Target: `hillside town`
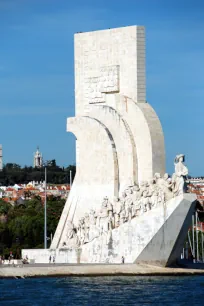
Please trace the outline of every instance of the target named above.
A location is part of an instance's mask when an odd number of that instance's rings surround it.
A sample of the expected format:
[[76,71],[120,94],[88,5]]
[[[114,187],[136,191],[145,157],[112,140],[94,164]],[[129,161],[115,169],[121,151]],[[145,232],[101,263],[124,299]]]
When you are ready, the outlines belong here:
[[201,178],[192,178],[187,181],[188,185],[188,191],[191,193],[195,193],[197,196],[198,201],[203,205],[204,205],[204,179],[203,177]]
[[[1,186],[0,189],[0,199],[1,199],[13,205],[19,205],[24,203],[24,201],[32,199],[37,197],[41,199],[41,200],[43,204],[45,197],[45,181],[41,182],[36,182],[34,181],[27,184],[16,184],[13,186]],[[68,184],[57,185],[53,184],[48,184],[46,187],[46,194],[48,198],[53,196],[62,199],[66,199],[69,193],[70,189],[70,185]]]
[[[44,180],[32,180],[27,183],[19,182],[20,183],[14,182],[14,184],[8,184],[4,186],[0,183],[0,199],[13,205],[23,204],[25,201],[36,197],[42,201],[43,204],[45,197],[45,191],[48,198],[50,197],[54,197],[62,199],[67,199],[70,189],[70,182],[68,183],[57,184],[51,183],[46,184]],[[188,192],[196,194],[197,198],[201,205],[204,205],[204,178],[201,177],[194,178],[190,176],[186,182],[188,186]],[[36,151],[33,155],[33,169],[42,170],[46,163],[43,160],[43,155],[40,151],[38,146]],[[3,162],[2,145],[0,145],[0,170],[2,173],[3,167]],[[44,189],[46,185],[46,190]]]
[[[32,171],[40,177],[44,179],[44,170],[46,166],[48,170],[48,182],[45,182],[45,180],[32,180],[27,183],[25,179],[21,181],[21,177],[17,176],[12,179],[13,184],[10,184],[10,180],[7,184],[0,184],[0,199],[13,205],[21,205],[26,201],[35,198],[39,199],[43,203],[45,199],[45,193],[47,198],[54,197],[60,199],[67,199],[70,189],[70,183],[54,183],[52,177],[50,178],[49,174],[58,171],[60,174],[61,168],[57,166],[55,160],[47,162],[43,162],[43,156],[38,147],[36,151],[33,155],[33,167],[30,167]],[[17,173],[21,170],[19,165],[10,163],[3,168],[3,162],[2,145],[0,145],[0,170],[1,176],[9,176],[10,178],[12,173]],[[25,168],[24,166],[24,172],[29,172],[29,167]]]

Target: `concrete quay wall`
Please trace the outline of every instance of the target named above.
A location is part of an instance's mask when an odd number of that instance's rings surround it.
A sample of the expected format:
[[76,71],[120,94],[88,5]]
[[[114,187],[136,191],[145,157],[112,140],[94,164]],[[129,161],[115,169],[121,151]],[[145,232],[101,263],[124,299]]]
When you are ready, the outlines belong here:
[[173,268],[166,268],[155,266],[141,265],[131,264],[109,265],[80,265],[60,265],[50,264],[49,266],[37,265],[24,265],[13,267],[0,267],[0,278],[16,278],[39,277],[55,277],[78,276],[141,276],[170,276],[193,275],[204,275],[204,269],[195,269]]

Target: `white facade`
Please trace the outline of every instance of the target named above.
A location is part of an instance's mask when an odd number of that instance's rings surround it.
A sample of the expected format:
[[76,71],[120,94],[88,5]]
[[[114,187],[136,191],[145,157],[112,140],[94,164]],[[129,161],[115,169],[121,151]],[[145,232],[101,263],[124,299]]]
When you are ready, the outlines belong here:
[[34,154],[33,167],[41,168],[43,165],[43,157],[41,151],[40,153],[38,146],[37,149],[35,153]]

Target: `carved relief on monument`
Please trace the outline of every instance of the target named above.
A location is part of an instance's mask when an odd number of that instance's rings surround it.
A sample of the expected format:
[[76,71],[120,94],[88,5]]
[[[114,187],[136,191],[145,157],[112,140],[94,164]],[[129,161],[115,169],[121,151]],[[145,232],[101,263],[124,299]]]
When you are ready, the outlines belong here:
[[93,103],[101,103],[105,102],[105,94],[100,91],[100,78],[98,77],[95,77],[91,78],[86,78],[85,81],[85,89],[84,94],[87,101],[88,99],[88,103],[92,104]]
[[97,103],[101,103],[105,102],[105,93],[118,92],[119,92],[119,68],[120,67],[118,65],[102,67],[101,66],[98,77],[85,78],[85,85],[84,94],[85,98],[90,104]]
[[102,93],[119,92],[119,67],[120,66],[117,65],[113,66],[101,67],[100,72],[100,90]]
[[[184,163],[184,154],[176,155],[175,162],[175,172],[171,179],[166,172],[162,178],[160,173],[155,173],[155,177],[148,182],[147,181],[141,182],[140,186],[136,185],[127,186],[120,198],[116,197],[111,201],[106,197],[103,199],[100,210],[96,212],[92,210],[82,218],[79,221],[78,226],[76,226],[69,224],[68,228],[67,241],[63,243],[64,248],[67,246],[72,247],[90,242],[95,238],[102,236],[104,236],[106,240],[106,244],[108,244],[111,237],[111,231],[123,224],[159,206],[164,205],[171,199],[176,196],[181,195],[185,192],[185,180],[188,170]],[[76,240],[76,235],[78,239]]]

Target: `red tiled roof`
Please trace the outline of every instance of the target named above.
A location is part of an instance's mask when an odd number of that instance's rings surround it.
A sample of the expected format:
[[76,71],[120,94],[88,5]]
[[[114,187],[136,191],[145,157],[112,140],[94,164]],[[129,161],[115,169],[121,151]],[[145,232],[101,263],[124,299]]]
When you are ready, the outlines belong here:
[[10,187],[9,187],[5,190],[8,191],[13,191],[14,189]]

